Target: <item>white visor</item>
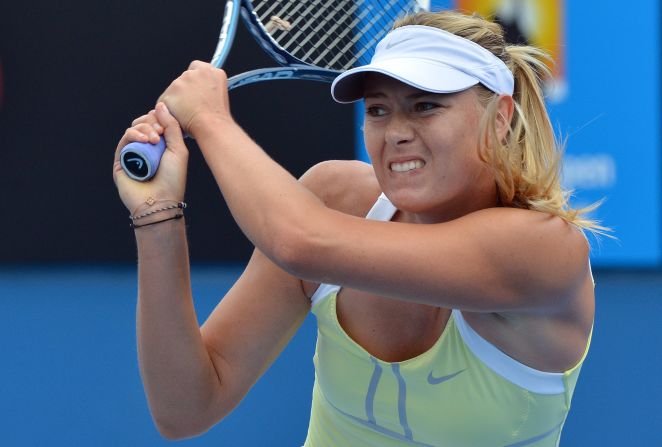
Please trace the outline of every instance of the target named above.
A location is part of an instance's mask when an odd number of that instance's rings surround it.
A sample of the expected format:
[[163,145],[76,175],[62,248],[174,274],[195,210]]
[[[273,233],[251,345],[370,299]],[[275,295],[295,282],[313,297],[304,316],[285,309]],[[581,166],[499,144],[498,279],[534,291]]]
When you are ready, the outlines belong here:
[[437,28],[419,25],[409,25],[392,30],[378,45],[370,64],[348,70],[337,77],[331,87],[332,96],[338,103],[350,103],[362,99],[364,94],[364,78],[366,73],[381,73],[419,89],[435,93],[449,93],[461,91],[480,83],[495,93],[512,96],[514,89],[514,79],[512,73],[502,61],[488,50],[469,40]]

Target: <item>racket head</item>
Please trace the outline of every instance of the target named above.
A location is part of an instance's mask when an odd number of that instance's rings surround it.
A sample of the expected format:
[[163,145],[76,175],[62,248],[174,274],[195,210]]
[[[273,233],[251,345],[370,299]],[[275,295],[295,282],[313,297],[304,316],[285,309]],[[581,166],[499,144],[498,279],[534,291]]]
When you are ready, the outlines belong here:
[[331,70],[337,73],[369,63],[377,44],[391,29],[396,20],[406,14],[428,9],[429,1],[411,0],[242,0],[240,8],[242,17],[249,30],[260,46],[276,61],[281,65],[313,67],[324,70]]

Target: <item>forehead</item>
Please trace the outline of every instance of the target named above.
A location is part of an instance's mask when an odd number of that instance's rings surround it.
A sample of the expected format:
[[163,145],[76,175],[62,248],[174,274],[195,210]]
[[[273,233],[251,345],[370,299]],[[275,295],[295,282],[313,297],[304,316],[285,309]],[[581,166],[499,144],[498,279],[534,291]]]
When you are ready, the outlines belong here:
[[395,94],[414,95],[419,94],[421,95],[429,93],[409,85],[394,78],[378,73],[366,73],[364,80],[364,97],[378,96],[382,95]]
[[378,73],[367,73],[364,78],[363,89],[364,98],[379,97],[387,97],[391,96],[396,97],[417,98],[427,96],[432,96],[450,99],[462,97],[474,89],[469,88],[463,91],[452,93],[435,93],[419,89],[389,76]]

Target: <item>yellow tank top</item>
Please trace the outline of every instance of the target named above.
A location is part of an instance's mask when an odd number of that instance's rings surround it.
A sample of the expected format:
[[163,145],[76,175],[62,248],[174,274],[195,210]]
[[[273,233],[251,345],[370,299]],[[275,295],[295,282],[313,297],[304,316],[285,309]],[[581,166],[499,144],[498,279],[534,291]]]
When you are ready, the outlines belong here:
[[[403,446],[495,447],[500,446],[558,446],[563,425],[569,411],[571,399],[584,357],[574,368],[563,373],[552,373],[535,370],[511,358],[484,339],[467,324],[459,310],[454,310],[441,336],[429,350],[414,358],[400,362],[385,362],[372,356],[346,334],[337,320],[336,301],[339,286],[322,284],[314,295],[312,311],[318,319],[318,338],[314,357],[315,379],[310,422],[305,447],[373,446],[378,447]],[[366,218],[390,220],[396,210],[383,194]]]

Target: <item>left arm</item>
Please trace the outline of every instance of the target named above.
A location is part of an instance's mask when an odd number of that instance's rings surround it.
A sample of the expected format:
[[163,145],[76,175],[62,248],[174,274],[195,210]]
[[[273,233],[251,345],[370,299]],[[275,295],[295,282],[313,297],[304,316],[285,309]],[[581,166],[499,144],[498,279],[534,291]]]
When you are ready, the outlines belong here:
[[336,283],[390,297],[479,312],[552,312],[564,308],[563,303],[573,297],[586,276],[588,249],[582,233],[560,219],[532,211],[503,208],[482,210],[447,223],[427,225],[371,221],[343,214],[325,207],[323,203],[262,151],[230,117],[224,71],[210,68],[207,64],[193,62],[191,69],[171,85],[161,98],[191,136],[195,137],[235,219],[249,239],[276,264],[293,275],[311,281]]

